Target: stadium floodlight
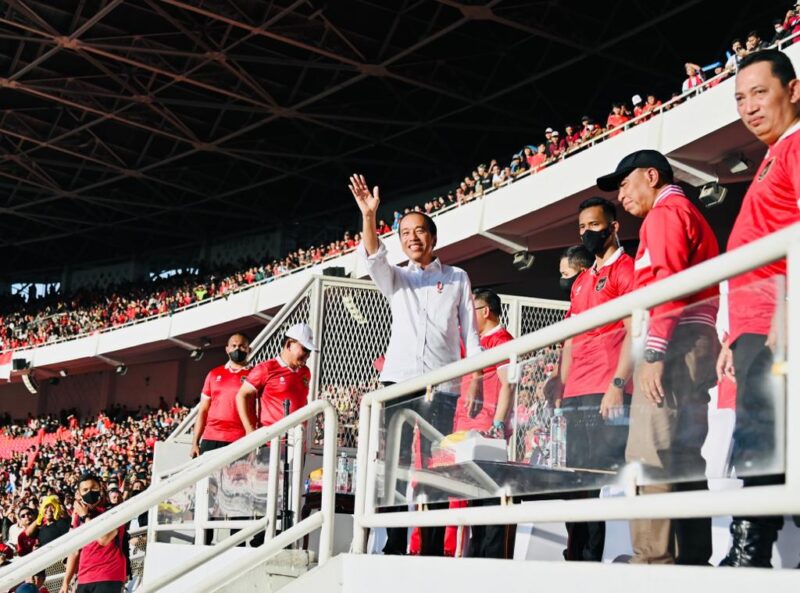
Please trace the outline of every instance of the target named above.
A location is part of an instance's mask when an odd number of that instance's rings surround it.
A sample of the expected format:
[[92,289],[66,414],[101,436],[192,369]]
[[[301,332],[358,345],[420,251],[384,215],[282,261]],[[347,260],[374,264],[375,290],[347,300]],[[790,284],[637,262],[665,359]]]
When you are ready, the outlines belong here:
[[127,366],[123,364],[119,364],[115,369],[116,374],[123,376],[127,374],[128,370]]
[[535,258],[535,256],[528,251],[527,250],[514,253],[512,257],[512,264],[517,271],[521,272],[530,269],[533,265]]
[[702,187],[698,198],[703,205],[707,208],[711,208],[720,205],[724,200],[727,194],[727,190],[728,189],[716,182],[706,184]]
[[205,351],[201,348],[196,348],[190,352],[190,357],[194,362],[198,362],[203,358]]
[[63,377],[67,377],[68,373],[69,372],[65,369],[61,369],[59,372],[59,376],[63,378]]

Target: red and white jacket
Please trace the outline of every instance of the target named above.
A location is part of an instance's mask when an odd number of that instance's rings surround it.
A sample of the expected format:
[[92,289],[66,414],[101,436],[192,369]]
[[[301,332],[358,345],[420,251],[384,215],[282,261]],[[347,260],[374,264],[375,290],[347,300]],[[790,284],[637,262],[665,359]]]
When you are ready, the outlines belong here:
[[[719,249],[717,240],[710,226],[700,212],[688,199],[679,185],[668,185],[660,192],[651,211],[646,216],[640,229],[640,242],[634,264],[634,288],[638,289],[665,278],[718,255]],[[687,323],[700,323],[715,327],[716,315],[718,307],[718,287],[714,286],[693,295],[662,304],[652,309],[646,347],[664,352],[677,325]]]

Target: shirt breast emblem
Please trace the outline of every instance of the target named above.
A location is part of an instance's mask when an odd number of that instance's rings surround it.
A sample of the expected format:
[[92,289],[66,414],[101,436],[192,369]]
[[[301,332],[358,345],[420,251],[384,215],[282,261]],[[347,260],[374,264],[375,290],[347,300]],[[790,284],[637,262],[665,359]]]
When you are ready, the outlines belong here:
[[281,384],[285,384],[286,380],[285,382],[285,377],[280,377],[279,382]]
[[767,162],[760,173],[758,177],[758,178],[759,183],[761,181],[766,177],[772,166],[774,163],[775,159],[774,157],[767,161]]
[[222,376],[221,375],[217,375],[216,378],[216,382],[220,382],[222,380]]
[[598,281],[595,287],[595,291],[598,292],[602,291],[607,281],[607,277],[603,277],[598,280]]
[[443,284],[440,280],[438,283],[437,281],[436,289],[438,293],[442,293],[443,291]]

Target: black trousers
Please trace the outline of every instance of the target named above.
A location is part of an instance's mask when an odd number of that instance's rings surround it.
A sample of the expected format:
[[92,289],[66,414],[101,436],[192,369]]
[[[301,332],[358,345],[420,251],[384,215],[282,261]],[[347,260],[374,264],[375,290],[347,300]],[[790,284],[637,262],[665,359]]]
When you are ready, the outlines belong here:
[[76,593],[121,593],[125,584],[124,582],[109,581],[100,581],[96,582],[83,584],[79,584],[76,589]]
[[[737,386],[736,407],[736,419],[732,457],[732,463],[737,473],[746,486],[776,485],[785,483],[783,474],[770,471],[778,454],[775,441],[776,413],[774,402],[783,393],[776,391],[771,372],[774,359],[772,350],[766,344],[767,336],[760,334],[742,334],[731,346],[733,352]],[[760,524],[768,524],[779,529],[783,526],[783,516],[739,516],[733,518]],[[794,517],[795,523],[800,527],[800,517]]]
[[[623,395],[624,414],[620,419],[608,420],[603,419],[599,412],[603,394],[597,393],[577,397],[565,398],[562,402],[562,409],[567,422],[567,466],[575,468],[615,470],[624,465],[629,422],[631,395]],[[568,542],[564,555],[566,560],[583,561],[602,561],[605,537],[605,521],[567,522]],[[594,498],[599,496],[599,491],[569,493],[566,498]]]
[[[456,406],[457,394],[437,392],[430,401],[424,397],[424,393],[416,394],[397,400],[385,408],[385,425],[387,429],[399,410],[411,410],[416,412],[442,434],[446,436],[452,432]],[[420,529],[421,545],[421,554],[428,556],[444,556],[444,526],[424,528]],[[383,554],[405,554],[408,546],[407,536],[408,528],[387,528],[387,541],[383,550]],[[398,467],[409,467],[412,459],[413,427],[404,423],[400,439]],[[421,436],[422,461],[424,466],[430,458],[431,444],[430,440]],[[435,502],[427,505],[429,509],[447,509],[449,502]],[[385,507],[382,512],[402,512],[406,510],[405,506]],[[407,481],[397,480],[397,489],[405,493]],[[390,386],[392,382],[385,382],[383,386]]]
[[[515,525],[476,525],[471,527],[471,536],[469,552],[470,557],[486,558],[509,559],[513,558],[514,545]],[[500,504],[500,499],[482,499],[469,502],[470,507],[493,506]]]

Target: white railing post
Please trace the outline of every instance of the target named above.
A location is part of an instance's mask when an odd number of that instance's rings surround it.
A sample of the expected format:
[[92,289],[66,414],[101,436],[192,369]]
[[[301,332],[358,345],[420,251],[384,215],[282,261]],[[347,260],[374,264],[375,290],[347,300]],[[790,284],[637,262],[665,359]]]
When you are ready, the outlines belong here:
[[323,523],[320,530],[318,563],[322,565],[331,557],[333,550],[333,532],[335,517],[335,493],[337,441],[338,437],[337,424],[337,416],[333,407],[329,405],[324,410],[323,468],[323,483],[321,497],[321,510]]
[[359,427],[356,458],[357,462],[356,487],[354,505],[354,531],[351,552],[357,554],[362,554],[366,552],[366,547],[368,530],[361,525],[365,510],[366,493],[368,489],[368,440],[371,433],[370,427],[371,421],[371,407],[367,400],[362,399],[359,416]]
[[785,421],[782,427],[785,433],[785,478],[787,486],[797,493],[800,500],[800,436],[797,429],[800,424],[800,402],[798,398],[800,391],[800,237],[795,237],[788,246],[787,254],[786,311],[786,366],[787,376],[785,398]]
[[280,436],[277,436],[270,441],[269,452],[269,472],[268,477],[266,515],[268,522],[265,538],[270,539],[275,536],[277,515],[278,485],[279,484]]
[[206,477],[197,482],[195,489],[195,502],[194,513],[195,535],[195,545],[201,546],[205,544],[205,535],[206,529],[213,529],[210,524],[209,511],[209,499],[208,495],[210,478]]
[[[309,309],[309,319],[306,321],[311,328],[313,333],[314,339],[318,347],[322,347],[324,316],[323,308],[324,304],[324,288],[322,276],[316,276],[311,286]],[[312,353],[309,362],[309,369],[311,373],[311,384],[309,387],[309,401],[316,400],[319,396],[319,377],[321,365],[321,358],[324,350],[320,349],[320,351]],[[313,439],[313,433],[309,430],[309,439]]]

